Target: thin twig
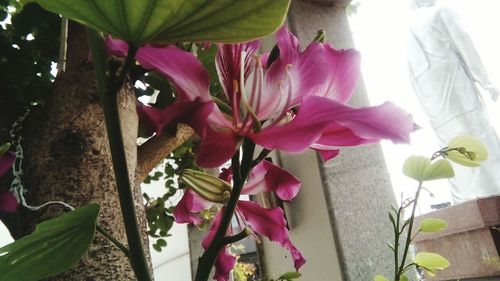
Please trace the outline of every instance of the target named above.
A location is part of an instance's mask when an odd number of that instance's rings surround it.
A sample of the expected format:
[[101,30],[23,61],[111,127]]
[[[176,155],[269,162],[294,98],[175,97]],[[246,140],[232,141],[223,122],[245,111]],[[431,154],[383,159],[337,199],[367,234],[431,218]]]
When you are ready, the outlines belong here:
[[130,252],[128,248],[123,244],[116,239],[104,229],[98,225],[96,225],[96,230],[99,232],[109,240],[118,248],[129,258],[130,258]]

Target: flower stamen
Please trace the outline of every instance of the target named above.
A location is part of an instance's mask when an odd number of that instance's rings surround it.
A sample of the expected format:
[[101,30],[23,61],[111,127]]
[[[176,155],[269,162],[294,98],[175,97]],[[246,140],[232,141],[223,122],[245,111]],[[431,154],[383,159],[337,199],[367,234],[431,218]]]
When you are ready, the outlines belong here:
[[[252,119],[254,127],[257,132],[261,130],[261,125],[259,120],[247,99],[246,94],[244,88],[245,83],[244,78],[244,72],[245,68],[244,61],[245,63],[246,52],[242,51],[240,59],[241,59],[240,82],[240,86],[242,113],[244,108],[246,111],[246,115],[244,118],[244,122],[242,125],[240,130],[244,130],[250,124],[248,124]],[[255,94],[255,85],[257,82],[255,76],[252,86],[250,100],[252,101]]]

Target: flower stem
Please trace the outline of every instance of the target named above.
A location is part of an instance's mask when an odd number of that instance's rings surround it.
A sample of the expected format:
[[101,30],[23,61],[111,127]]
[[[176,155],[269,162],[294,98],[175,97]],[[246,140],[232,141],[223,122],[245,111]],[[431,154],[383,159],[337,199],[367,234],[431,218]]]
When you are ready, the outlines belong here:
[[198,266],[195,277],[195,281],[207,281],[211,270],[215,262],[220,251],[230,242],[235,242],[235,237],[243,239],[246,235],[237,234],[230,239],[226,239],[226,234],[237,205],[242,189],[252,167],[252,162],[255,144],[249,140],[245,139],[243,145],[243,156],[240,164],[240,151],[237,150],[232,159],[233,179],[233,186],[230,198],[223,210],[222,216],[220,224],[212,241],[198,261]]
[[267,149],[263,149],[255,160],[252,161],[252,167],[254,167],[267,157],[271,151]]
[[94,63],[105,121],[115,177],[119,198],[130,254],[129,260],[136,276],[139,281],[148,281],[152,280],[144,250],[140,232],[135,212],[135,207],[125,154],[117,101],[118,93],[127,76],[126,74],[133,63],[137,47],[129,43],[129,51],[122,71],[116,79],[109,79],[106,75],[106,56],[104,47],[104,43],[101,37],[96,31],[88,29],[88,32],[91,45]]
[[104,229],[98,225],[96,225],[96,230],[109,240],[119,249],[129,258],[130,258],[130,252],[127,247],[116,239]]
[[235,235],[231,236],[228,236],[224,238],[224,240],[225,244],[229,244],[237,242],[241,240],[242,240],[248,236],[249,236],[249,233],[247,229],[244,229],[244,230]]
[[412,236],[411,238],[413,228],[416,209],[418,203],[418,199],[421,191],[423,187],[423,182],[419,182],[419,183],[413,204],[412,213],[410,219],[409,217],[409,222],[407,234],[404,251],[402,257],[401,263],[398,271],[396,275],[396,280],[399,280],[404,272],[405,268],[405,264],[409,249],[412,240]]
[[395,240],[394,251],[395,267],[394,272],[396,281],[399,281],[398,275],[399,275],[398,267],[399,257],[398,258],[399,252],[399,246],[400,232],[399,227],[400,229],[401,211],[403,209],[399,208],[396,213],[396,223],[394,231],[395,231]]

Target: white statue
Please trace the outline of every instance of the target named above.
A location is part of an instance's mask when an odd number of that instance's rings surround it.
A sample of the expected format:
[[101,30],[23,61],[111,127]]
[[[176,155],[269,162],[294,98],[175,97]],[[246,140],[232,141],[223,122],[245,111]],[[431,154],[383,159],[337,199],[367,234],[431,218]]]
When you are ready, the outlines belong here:
[[491,83],[488,78],[479,56],[472,43],[471,39],[461,26],[458,16],[450,8],[434,4],[437,0],[414,0],[414,17],[410,32],[410,40],[408,48],[408,56],[410,75],[415,93],[429,119],[442,147],[446,146],[450,139],[456,136],[465,134],[474,136],[482,141],[487,146],[489,153],[489,159],[479,168],[466,168],[455,165],[456,177],[450,180],[454,202],[458,203],[478,197],[485,197],[493,195],[500,195],[500,142],[494,129],[490,124],[484,104],[477,87],[479,85],[490,94],[492,99],[496,102],[499,92]]

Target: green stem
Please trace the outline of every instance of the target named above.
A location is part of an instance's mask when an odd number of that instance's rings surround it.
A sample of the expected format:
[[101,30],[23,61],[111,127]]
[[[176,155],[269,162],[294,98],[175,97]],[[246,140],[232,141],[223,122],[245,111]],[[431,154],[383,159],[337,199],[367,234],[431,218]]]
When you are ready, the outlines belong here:
[[399,276],[398,268],[399,262],[398,264],[399,259],[398,254],[399,256],[399,246],[400,232],[399,230],[400,226],[401,212],[402,208],[399,208],[397,212],[396,213],[396,225],[394,231],[395,229],[395,242],[394,249],[395,269],[394,271],[395,281],[399,281],[398,274]]
[[271,151],[266,149],[263,149],[258,156],[253,162],[252,160],[252,167],[254,167],[267,157]]
[[416,266],[416,265],[415,263],[411,263],[409,264],[405,267],[401,273],[402,276],[406,271],[410,270],[412,266]]
[[96,225],[96,230],[109,240],[118,248],[129,258],[130,258],[130,253],[127,247],[116,239],[104,229],[98,225]]
[[[243,155],[241,165],[240,164],[239,150],[235,153],[232,159],[233,179],[233,187],[229,201],[224,208],[221,220],[219,226],[213,239],[209,246],[198,260],[198,266],[195,277],[195,281],[207,281],[211,270],[220,251],[225,246],[231,242],[235,242],[234,237],[227,239],[226,234],[237,205],[243,186],[249,174],[252,167],[252,160],[255,147],[254,143],[246,139],[243,144]],[[240,234],[234,235],[238,238],[245,238]]]
[[405,264],[409,249],[412,239],[411,235],[412,233],[417,204],[418,204],[418,199],[423,186],[423,182],[419,182],[419,183],[413,204],[414,204],[412,210],[411,217],[409,218],[409,222],[406,240],[405,242],[405,246],[403,254],[401,263],[396,277],[397,277],[396,281],[399,281],[399,279],[404,272]]
[[244,230],[237,234],[232,236],[225,237],[224,240],[224,244],[229,244],[237,242],[241,240],[242,240],[248,236],[249,236],[249,231],[246,229],[244,229]]
[[117,100],[118,92],[126,78],[126,74],[133,63],[137,48],[131,44],[124,67],[117,79],[108,80],[106,76],[106,58],[103,40],[97,32],[89,29],[89,37],[91,45],[96,73],[105,120],[111,154],[120,203],[130,254],[129,260],[136,276],[139,281],[148,281],[152,280],[144,250],[138,223],[135,214],[135,202],[133,196],[128,170],[122,134]]

